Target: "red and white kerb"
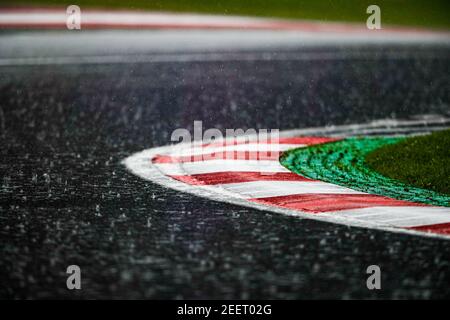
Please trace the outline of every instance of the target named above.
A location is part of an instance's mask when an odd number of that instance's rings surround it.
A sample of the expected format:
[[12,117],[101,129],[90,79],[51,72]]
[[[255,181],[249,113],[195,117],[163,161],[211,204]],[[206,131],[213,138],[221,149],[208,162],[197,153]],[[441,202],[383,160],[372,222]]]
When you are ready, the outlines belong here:
[[235,203],[260,209],[285,213],[343,224],[420,234],[429,234],[450,237],[450,208],[432,206],[361,192],[329,183],[310,179],[291,172],[280,164],[279,157],[284,150],[337,140],[336,137],[295,136],[282,138],[276,143],[267,143],[226,141],[203,146],[196,154],[192,154],[192,145],[186,144],[180,147],[166,147],[147,150],[132,156],[125,160],[126,166],[134,173],[145,178],[179,190],[185,191],[216,200]]

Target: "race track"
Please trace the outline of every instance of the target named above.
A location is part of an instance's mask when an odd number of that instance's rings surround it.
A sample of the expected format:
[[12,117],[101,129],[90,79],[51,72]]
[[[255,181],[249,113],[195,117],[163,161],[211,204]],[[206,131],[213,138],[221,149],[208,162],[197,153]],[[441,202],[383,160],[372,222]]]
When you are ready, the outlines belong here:
[[[90,31],[69,34],[65,31],[1,31],[0,36],[0,170],[1,174],[0,199],[0,298],[269,298],[274,299],[315,298],[450,298],[450,249],[448,240],[393,233],[299,218],[206,199],[160,186],[131,174],[122,163],[123,159],[140,150],[170,144],[170,134],[177,128],[192,129],[195,120],[202,120],[204,128],[261,128],[285,130],[369,122],[375,119],[419,119],[450,116],[450,41],[446,38],[395,37],[387,41],[373,40],[361,37],[299,35],[287,31]],[[73,263],[82,268],[82,290],[69,291],[66,287],[66,267]],[[366,288],[366,267],[375,264],[382,269],[382,291],[371,291]]]

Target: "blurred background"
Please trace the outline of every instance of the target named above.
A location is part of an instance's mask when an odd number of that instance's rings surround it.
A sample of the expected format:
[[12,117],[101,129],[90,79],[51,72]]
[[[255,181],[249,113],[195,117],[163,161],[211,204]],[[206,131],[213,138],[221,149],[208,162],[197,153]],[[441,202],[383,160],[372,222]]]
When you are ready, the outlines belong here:
[[450,1],[444,0],[354,0],[231,0],[224,1],[210,0],[137,0],[133,1],[115,0],[77,0],[73,1],[55,0],[21,0],[17,1],[1,0],[0,7],[11,6],[15,7],[22,6],[52,6],[65,7],[73,3],[83,8],[99,8],[160,11],[181,12],[189,12],[228,15],[237,15],[299,19],[331,21],[341,21],[365,23],[367,16],[363,14],[368,6],[372,4],[378,5],[381,9],[383,25],[401,25],[445,29],[450,27],[449,13],[450,9]]

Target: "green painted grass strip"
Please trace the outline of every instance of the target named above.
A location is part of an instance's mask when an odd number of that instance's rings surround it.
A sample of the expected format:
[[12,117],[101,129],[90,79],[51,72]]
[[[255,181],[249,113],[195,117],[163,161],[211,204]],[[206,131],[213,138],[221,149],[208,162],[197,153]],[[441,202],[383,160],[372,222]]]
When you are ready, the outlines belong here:
[[366,155],[375,150],[383,146],[398,143],[406,138],[390,137],[377,137],[375,138],[351,138],[339,141],[290,150],[284,153],[280,160],[281,164],[293,172],[312,179],[319,180],[343,186],[359,191],[385,196],[397,199],[423,203],[432,205],[443,206],[450,206],[450,197],[444,194],[408,185],[399,181],[382,175],[370,168],[365,161]]

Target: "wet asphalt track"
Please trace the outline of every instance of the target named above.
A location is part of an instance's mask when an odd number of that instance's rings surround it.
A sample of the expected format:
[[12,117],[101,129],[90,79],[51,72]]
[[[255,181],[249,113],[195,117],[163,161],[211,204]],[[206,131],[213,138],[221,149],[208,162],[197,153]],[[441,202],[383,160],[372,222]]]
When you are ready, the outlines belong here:
[[[207,200],[160,187],[129,174],[119,162],[132,153],[149,147],[169,144],[171,131],[182,126],[192,130],[193,120],[202,120],[205,128],[271,128],[288,129],[360,122],[381,118],[402,118],[420,114],[449,115],[450,91],[450,47],[406,45],[369,45],[263,48],[237,50],[209,49],[194,58],[176,54],[173,59],[160,52],[131,49],[109,63],[75,63],[83,57],[81,49],[70,62],[36,64],[10,61],[0,67],[0,271],[0,298],[192,298],[450,298],[450,247],[448,241],[350,227],[294,218]],[[29,44],[30,50],[15,51],[4,46],[12,33],[3,33],[0,58],[37,57],[49,47]],[[382,269],[382,291],[374,292],[366,289],[366,267],[377,263]],[[65,268],[75,263],[82,268],[82,291],[67,291]],[[61,48],[60,57],[74,54]],[[30,35],[36,39],[47,34],[35,32]]]

